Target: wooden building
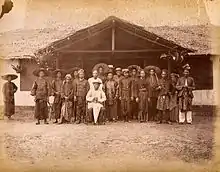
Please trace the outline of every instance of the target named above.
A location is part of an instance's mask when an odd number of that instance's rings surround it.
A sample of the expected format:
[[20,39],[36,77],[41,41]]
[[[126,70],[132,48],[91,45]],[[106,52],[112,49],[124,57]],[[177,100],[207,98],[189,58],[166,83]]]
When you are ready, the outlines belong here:
[[[4,67],[1,73],[10,70],[14,72],[10,65],[13,63],[21,67],[19,78],[16,82],[20,89],[16,97],[18,105],[33,105],[33,100],[29,95],[29,91],[34,80],[32,72],[36,67],[39,59],[49,65],[47,67],[69,69],[76,66],[86,69],[88,77],[91,73],[92,67],[97,63],[103,62],[124,68],[132,64],[136,64],[142,67],[149,65],[156,65],[162,68],[167,68],[171,71],[182,72],[177,70],[184,64],[189,63],[192,67],[192,76],[195,78],[196,86],[194,105],[214,105],[213,82],[213,68],[211,54],[211,43],[209,30],[209,26],[204,25],[169,27],[170,26],[144,28],[115,17],[109,17],[102,22],[78,31],[61,31],[48,29],[24,31],[19,31],[12,33],[2,33],[2,37],[7,41],[1,43],[0,50],[4,49],[5,54],[0,54],[2,58],[0,64]],[[184,61],[178,60],[163,60],[159,57],[163,54],[174,54],[174,57],[180,59],[184,57]]]

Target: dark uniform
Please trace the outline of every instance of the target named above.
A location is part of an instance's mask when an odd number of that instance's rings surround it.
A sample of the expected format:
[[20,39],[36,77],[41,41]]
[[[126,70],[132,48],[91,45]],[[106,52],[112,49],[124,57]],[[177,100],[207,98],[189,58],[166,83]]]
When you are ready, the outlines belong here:
[[156,109],[157,103],[158,91],[155,89],[158,87],[158,83],[157,79],[155,75],[151,76],[151,74],[148,78],[147,76],[148,89],[149,101],[150,99],[149,104],[149,120],[155,120],[156,118],[157,111]]
[[53,107],[53,111],[55,114],[55,118],[56,120],[60,118],[61,109],[62,103],[61,94],[61,90],[63,82],[62,79],[56,79],[54,80],[53,80],[51,84],[52,94],[54,97]]
[[146,79],[144,78],[145,79],[140,78],[137,83],[138,91],[138,110],[139,108],[138,119],[141,123],[142,122],[148,121],[148,84]]
[[131,78],[125,77],[124,78],[120,80],[119,85],[119,96],[121,99],[121,113],[125,121],[131,120],[130,106],[131,98],[131,85],[132,83],[130,79]]
[[43,78],[39,78],[35,80],[31,90],[31,95],[34,96],[35,96],[35,118],[38,120],[46,120],[48,117],[48,105],[47,107],[48,98],[50,94],[50,88],[49,84],[47,80]]
[[113,80],[107,80],[104,85],[104,88],[107,100],[106,101],[105,106],[106,104],[107,114],[108,120],[113,121],[111,120],[115,121],[117,118],[117,106],[118,90],[118,83],[116,81],[112,79]]
[[135,76],[133,76],[129,79],[131,79],[131,96],[133,99],[131,102],[131,113],[133,117],[133,119],[137,119],[138,117],[138,105],[136,101],[136,99],[138,96],[138,83],[137,85],[139,78]]
[[9,119],[15,112],[15,105],[14,94],[17,90],[17,86],[12,82],[6,82],[3,86],[3,93],[4,109],[4,115],[8,117]]
[[[122,120],[121,111],[121,103],[118,97],[117,100],[117,119]],[[119,76],[118,75],[114,75],[113,79],[117,82],[118,86],[118,91],[119,89],[119,84],[120,80],[124,78],[124,76],[123,75]]]
[[[158,87],[160,87],[158,97],[157,104],[157,108],[159,112],[159,116],[158,118],[159,122],[162,122],[163,118],[168,122],[169,120],[170,122],[169,113],[169,94],[171,86],[171,84],[169,80],[167,79],[162,78],[160,79],[159,79],[158,83]],[[164,117],[163,115],[164,113]]]
[[89,89],[89,84],[87,80],[85,79],[79,79],[74,82],[74,87],[73,85],[74,89],[75,100],[74,104],[75,102],[76,112],[76,119],[77,123],[84,122],[85,122],[86,106],[86,95]]

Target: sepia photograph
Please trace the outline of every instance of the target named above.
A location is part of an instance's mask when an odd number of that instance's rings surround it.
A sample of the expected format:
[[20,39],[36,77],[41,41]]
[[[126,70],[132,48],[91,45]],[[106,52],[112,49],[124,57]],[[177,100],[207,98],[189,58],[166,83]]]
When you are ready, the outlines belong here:
[[220,168],[220,141],[218,137],[220,130],[219,107],[220,41],[220,0],[99,0],[0,0],[0,135],[0,163],[0,171],[132,171],[213,171],[217,172]]

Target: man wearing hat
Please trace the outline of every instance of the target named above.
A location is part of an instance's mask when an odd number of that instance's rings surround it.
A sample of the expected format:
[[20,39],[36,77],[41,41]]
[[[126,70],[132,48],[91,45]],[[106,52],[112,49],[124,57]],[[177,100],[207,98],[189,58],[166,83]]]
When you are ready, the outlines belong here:
[[52,95],[54,96],[53,109],[53,110],[55,114],[55,122],[53,123],[58,123],[58,119],[60,119],[61,108],[62,104],[61,95],[61,90],[63,82],[62,77],[64,75],[64,71],[60,70],[62,69],[58,69],[54,71],[54,73],[55,79],[52,81],[51,86]]
[[83,68],[78,71],[78,76],[79,76],[78,80],[75,81],[73,86],[74,90],[74,103],[76,107],[76,123],[78,124],[82,122],[87,122],[85,121],[86,105],[86,95],[89,90],[89,85],[88,81],[84,78],[85,76]]
[[195,83],[193,78],[189,76],[190,68],[191,67],[187,64],[183,66],[184,71],[183,72],[183,76],[178,79],[176,87],[179,92],[178,94],[179,108],[180,112],[179,113],[179,123],[182,124],[185,122],[189,124],[192,124],[192,102],[194,95],[193,97],[193,92],[192,92],[195,88]]
[[118,84],[113,78],[113,71],[109,70],[111,71],[108,71],[107,75],[107,79],[104,85],[104,89],[106,94],[107,99],[106,104],[107,116],[109,121],[111,121],[116,122],[117,118],[117,108],[118,92]]
[[162,123],[164,119],[166,121],[164,122],[171,124],[169,113],[169,96],[170,92],[171,84],[168,78],[168,71],[165,69],[162,70],[161,78],[158,82],[158,86],[157,89],[159,90],[157,102],[158,118],[158,123]]
[[48,109],[47,102],[49,101],[50,91],[50,85],[48,81],[44,78],[47,74],[47,71],[43,68],[39,68],[41,69],[36,69],[33,73],[34,75],[38,77],[34,82],[31,91],[31,95],[35,97],[35,117],[37,120],[36,126],[40,124],[40,120],[44,120],[44,123],[47,124],[48,124],[47,120],[48,116]]
[[[118,84],[118,90],[119,88],[119,84],[120,80],[124,77],[122,73],[122,69],[119,67],[118,67],[114,70],[116,71],[116,75],[113,76],[113,78]],[[118,97],[117,100],[117,117],[120,121],[122,119],[121,112],[121,107],[120,109],[121,105],[121,103]]]
[[[93,81],[94,89],[90,89],[86,96],[86,99],[88,103],[88,112],[87,121],[94,121],[94,124],[100,123],[104,123],[104,107],[103,105],[106,100],[106,96],[102,88],[100,88],[100,85],[103,83],[97,80],[95,81]],[[92,116],[93,118],[95,120],[92,120]]]
[[129,70],[127,69],[125,69],[123,70],[124,78],[119,81],[119,98],[121,102],[121,113],[125,122],[127,122],[131,120],[130,106],[131,98],[131,84],[132,84],[130,79],[129,76]]
[[15,105],[14,94],[17,90],[17,86],[12,82],[11,81],[17,78],[17,75],[12,74],[9,74],[2,76],[2,79],[7,80],[7,81],[8,82],[4,83],[2,91],[3,93],[4,109],[4,116],[7,116],[9,120],[11,117],[15,112]]

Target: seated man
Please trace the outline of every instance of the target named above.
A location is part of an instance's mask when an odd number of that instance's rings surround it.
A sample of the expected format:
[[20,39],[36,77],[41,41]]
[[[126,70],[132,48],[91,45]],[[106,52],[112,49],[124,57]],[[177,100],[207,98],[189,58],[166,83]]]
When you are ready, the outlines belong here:
[[98,122],[99,124],[103,123],[104,125],[104,107],[103,105],[106,100],[106,96],[101,87],[100,86],[102,83],[99,81],[93,81],[94,89],[90,89],[86,96],[86,99],[88,103],[88,114],[89,121],[92,121],[92,116],[94,120],[94,124],[96,124]]

